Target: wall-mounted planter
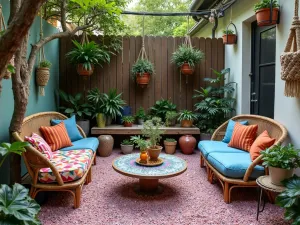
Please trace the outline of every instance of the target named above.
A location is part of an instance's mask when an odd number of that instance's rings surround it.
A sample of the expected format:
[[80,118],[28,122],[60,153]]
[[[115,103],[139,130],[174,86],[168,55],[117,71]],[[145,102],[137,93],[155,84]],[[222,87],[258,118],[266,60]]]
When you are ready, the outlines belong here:
[[194,68],[190,67],[188,63],[184,63],[181,67],[181,73],[185,75],[192,75],[194,72]]
[[143,73],[143,75],[137,74],[136,75],[136,82],[139,86],[143,88],[147,86],[149,84],[150,80],[150,73]]
[[258,26],[268,26],[273,25],[278,23],[279,17],[279,9],[277,8],[273,8],[272,11],[272,15],[271,13],[271,9],[269,8],[264,8],[257,11],[256,12],[256,17]]
[[94,69],[94,65],[91,66],[91,70],[86,70],[83,66],[83,64],[78,64],[77,67],[77,73],[82,76],[89,76],[93,74]]
[[230,44],[228,45],[232,44],[236,44],[237,42],[237,35],[233,34],[230,34],[226,35],[226,34],[222,36],[223,40],[223,44]]

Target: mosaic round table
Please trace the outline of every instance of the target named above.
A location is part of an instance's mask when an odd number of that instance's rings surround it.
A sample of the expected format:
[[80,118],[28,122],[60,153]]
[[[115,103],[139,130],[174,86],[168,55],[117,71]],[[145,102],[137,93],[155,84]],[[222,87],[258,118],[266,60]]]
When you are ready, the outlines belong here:
[[185,172],[187,168],[187,164],[186,161],[180,158],[173,155],[164,154],[160,154],[160,158],[164,160],[163,164],[159,165],[160,166],[149,167],[137,164],[136,161],[140,154],[131,154],[122,156],[115,159],[112,164],[113,169],[117,172],[123,175],[139,179],[139,186],[137,190],[138,192],[147,193],[154,193],[163,191],[157,180],[177,176]]

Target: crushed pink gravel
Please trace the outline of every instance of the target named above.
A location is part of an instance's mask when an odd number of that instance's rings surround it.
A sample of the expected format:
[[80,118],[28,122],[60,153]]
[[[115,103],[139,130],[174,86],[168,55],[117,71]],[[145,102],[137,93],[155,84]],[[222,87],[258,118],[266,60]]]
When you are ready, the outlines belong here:
[[191,155],[184,155],[178,151],[175,155],[184,159],[188,162],[188,168],[186,172],[176,177],[160,180],[160,182],[164,187],[164,192],[156,196],[145,196],[139,195],[134,192],[133,187],[138,183],[137,179],[124,176],[114,171],[111,165],[114,158],[121,155],[120,150],[114,150],[112,156],[104,158],[97,156],[97,165],[92,167],[92,182],[88,185],[84,185],[82,196],[80,209],[73,209],[73,198],[70,193],[62,192],[56,192],[50,193],[47,201],[42,205],[42,209],[39,217],[44,225],[57,224],[67,224],[102,225],[111,224],[115,225],[156,224],[165,225],[169,224],[192,225],[196,225],[208,224],[215,225],[219,224],[232,225],[244,225],[269,224],[278,225],[289,224],[283,220],[283,210],[277,206],[267,203],[264,211],[260,214],[258,223],[256,220],[257,194],[256,189],[251,188],[247,189],[233,189],[232,200],[232,204],[227,204],[223,201],[223,197],[221,187],[218,183],[210,184],[207,180],[206,170],[199,167],[199,152],[197,151]]

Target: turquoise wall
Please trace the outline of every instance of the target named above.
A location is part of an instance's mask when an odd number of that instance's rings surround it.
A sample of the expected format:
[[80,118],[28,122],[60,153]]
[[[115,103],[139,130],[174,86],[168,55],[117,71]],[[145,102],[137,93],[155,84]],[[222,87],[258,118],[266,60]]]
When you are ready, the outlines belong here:
[[[30,87],[30,94],[29,103],[27,107],[26,116],[37,112],[50,111],[56,111],[56,99],[54,94],[56,89],[59,87],[59,40],[54,40],[45,45],[45,53],[46,59],[50,61],[52,65],[50,72],[50,79],[45,89],[45,96],[40,96],[38,93],[38,88],[35,82],[35,73],[34,71],[31,78]],[[0,143],[9,140],[9,126],[13,111],[13,105],[14,105],[11,80],[3,80],[2,84],[3,88],[0,98]],[[30,33],[30,39],[28,48],[30,51],[30,44],[36,43],[39,39],[40,29],[40,17],[37,17],[34,22],[31,28]],[[9,178],[9,166],[7,159],[2,168],[0,168],[0,183],[7,183]],[[44,20],[43,25],[43,31],[45,36],[58,32],[58,30]],[[9,1],[5,0],[0,0],[0,4],[2,5],[5,19],[7,20],[9,16]],[[26,173],[26,169],[22,162],[22,175]]]

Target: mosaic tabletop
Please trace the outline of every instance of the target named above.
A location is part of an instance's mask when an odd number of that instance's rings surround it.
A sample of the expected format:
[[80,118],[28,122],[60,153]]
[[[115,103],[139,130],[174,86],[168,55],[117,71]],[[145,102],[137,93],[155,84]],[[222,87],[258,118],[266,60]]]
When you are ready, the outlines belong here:
[[170,177],[178,175],[182,173],[187,169],[187,165],[186,161],[180,158],[173,155],[164,154],[160,154],[160,158],[164,160],[163,164],[159,165],[160,166],[149,167],[137,164],[136,161],[140,154],[136,153],[137,154],[130,154],[126,155],[116,158],[113,162],[113,167],[116,171],[128,176],[139,178],[151,178],[155,179],[164,178]]

